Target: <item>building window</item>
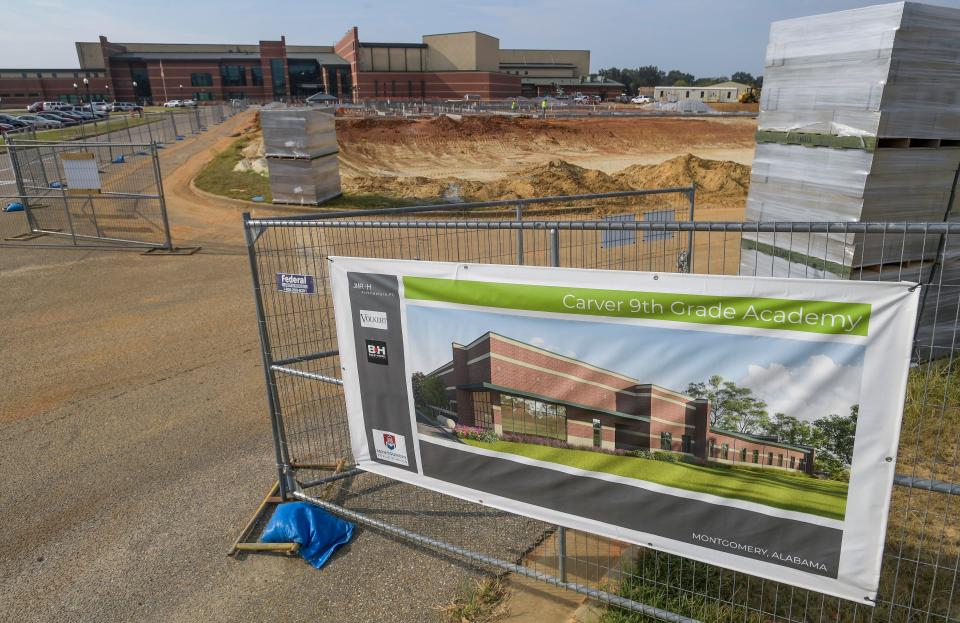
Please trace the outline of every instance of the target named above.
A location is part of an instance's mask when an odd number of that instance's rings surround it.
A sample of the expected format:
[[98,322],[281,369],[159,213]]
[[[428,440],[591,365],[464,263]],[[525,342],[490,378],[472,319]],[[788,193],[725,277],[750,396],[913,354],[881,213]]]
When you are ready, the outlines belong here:
[[213,82],[212,79],[212,75],[209,73],[191,73],[191,86],[212,86]]
[[494,424],[489,392],[484,391],[482,392],[472,392],[472,403],[474,415],[475,425],[480,428],[487,429],[492,429]]
[[693,454],[693,449],[694,443],[692,438],[688,435],[682,435],[682,451],[686,453]]
[[709,444],[708,453],[708,457],[711,458],[715,458],[716,451],[715,453],[716,444],[714,440],[710,440]]
[[747,449],[745,448],[741,448],[740,453],[740,461],[745,463],[746,461],[747,463]]
[[54,73],[51,73],[51,78],[55,78],[54,79],[58,77],[58,74],[56,72],[52,72]]
[[672,434],[669,432],[662,432],[660,436],[661,450],[672,450]]
[[780,454],[778,454],[778,465],[779,467],[783,467],[784,465],[784,458],[782,453]]
[[193,99],[197,101],[213,101],[213,96],[211,92],[195,92],[193,95]]
[[725,444],[722,444],[722,456],[723,460],[729,460],[729,446],[727,443],[723,443]]
[[[799,462],[799,469],[802,471],[806,471],[806,460],[805,458],[801,458]],[[790,466],[791,464],[791,469],[793,469],[794,461],[794,457],[791,457]]]
[[[791,455],[789,465],[790,469],[794,469],[795,465],[795,457]],[[803,464],[803,460],[801,460],[801,468],[802,470],[804,466]]]
[[602,443],[602,425],[600,419],[594,418],[592,422],[593,440],[593,447],[600,447]]
[[223,66],[221,69],[221,78],[223,86],[233,87],[236,86],[246,86],[246,68],[242,66]]
[[286,97],[286,78],[283,59],[270,59],[273,93],[274,97]]
[[261,66],[250,67],[251,82],[252,86],[263,86],[263,70]]
[[755,449],[754,451],[753,449],[753,463],[755,464],[759,464],[759,451]]
[[773,466],[773,452],[768,452],[767,459],[767,465]]
[[28,78],[27,77],[27,73],[26,72],[22,72],[21,74],[21,78],[24,79]]
[[732,95],[730,91],[728,91],[727,94],[727,99],[731,99],[731,95]]
[[501,406],[501,419],[503,431],[522,434],[566,440],[567,436],[566,411],[564,406],[547,403],[536,400],[501,394],[500,402]]

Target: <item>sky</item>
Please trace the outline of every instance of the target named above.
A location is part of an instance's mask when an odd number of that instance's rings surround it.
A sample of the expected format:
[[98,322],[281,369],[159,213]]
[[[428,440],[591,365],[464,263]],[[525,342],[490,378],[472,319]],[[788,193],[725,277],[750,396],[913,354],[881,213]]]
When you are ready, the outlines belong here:
[[[33,0],[4,3],[4,31],[0,41],[0,68],[72,68],[78,65],[74,41],[96,41],[101,34],[116,42],[254,43],[286,36],[289,45],[331,45],[351,27],[358,26],[361,41],[419,42],[422,34],[476,30],[498,37],[503,48],[591,49],[591,69],[656,65],[665,70],[678,69],[700,76],[729,75],[737,70],[761,74],[770,21],[878,4],[869,0],[603,0],[413,0],[393,1],[373,0],[294,2],[287,0],[183,0],[111,2],[78,2],[74,0]],[[960,0],[936,0],[935,4],[960,8]]]
[[598,322],[522,316],[501,313],[421,307],[407,304],[407,343],[412,345],[406,354],[411,370],[427,373],[450,361],[452,343],[468,344],[488,330],[649,383],[683,392],[690,382],[704,381],[715,373],[752,389],[756,395],[767,402],[769,414],[780,412],[808,421],[832,414],[848,415],[851,405],[859,403],[864,349],[862,345],[729,334],[685,329],[677,330]]

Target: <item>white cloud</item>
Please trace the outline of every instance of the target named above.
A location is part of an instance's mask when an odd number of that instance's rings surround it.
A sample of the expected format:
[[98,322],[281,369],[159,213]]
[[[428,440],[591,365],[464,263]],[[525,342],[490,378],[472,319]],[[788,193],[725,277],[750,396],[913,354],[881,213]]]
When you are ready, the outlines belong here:
[[839,364],[826,355],[810,356],[801,366],[788,367],[778,363],[773,363],[766,367],[750,365],[746,376],[738,384],[748,387],[767,403],[770,415],[780,412],[808,421],[832,414],[847,415],[852,404],[858,404],[862,372],[861,366]]

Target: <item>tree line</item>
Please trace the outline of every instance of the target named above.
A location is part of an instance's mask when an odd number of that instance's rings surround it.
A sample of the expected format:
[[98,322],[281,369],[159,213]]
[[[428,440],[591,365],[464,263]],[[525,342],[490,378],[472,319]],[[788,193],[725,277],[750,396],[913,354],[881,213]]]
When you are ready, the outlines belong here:
[[768,435],[788,444],[813,447],[815,451],[815,470],[836,479],[845,479],[852,461],[853,449],[859,406],[852,404],[849,415],[830,414],[810,422],[782,413],[768,414],[766,402],[753,395],[753,391],[715,374],[705,382],[689,383],[686,393],[695,398],[703,398],[710,401],[710,420],[711,428],[754,435]]
[[674,69],[665,72],[656,66],[648,65],[634,69],[611,67],[598,70],[598,74],[604,77],[624,84],[630,93],[636,93],[640,87],[670,86],[705,86],[727,81],[733,81],[757,87],[762,86],[763,76],[754,76],[748,72],[738,71],[729,76],[701,77]]

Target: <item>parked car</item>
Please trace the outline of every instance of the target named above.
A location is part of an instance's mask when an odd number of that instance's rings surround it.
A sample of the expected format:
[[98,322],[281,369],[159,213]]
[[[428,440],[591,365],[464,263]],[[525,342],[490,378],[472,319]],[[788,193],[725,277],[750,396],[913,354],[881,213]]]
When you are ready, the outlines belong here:
[[15,131],[17,129],[13,126],[5,123],[0,122],[0,134],[5,134],[9,132]]
[[75,122],[72,120],[53,112],[40,112],[36,114],[36,116],[53,121],[59,122],[63,125],[73,125]]
[[112,112],[122,112],[141,111],[143,108],[139,105],[134,103],[124,102],[113,102],[108,109]]
[[70,120],[79,123],[85,121],[85,118],[81,115],[69,109],[62,109],[57,111],[56,115],[57,114]]
[[652,98],[648,96],[644,95],[640,95],[633,97],[630,101],[634,104],[646,104],[652,102]]
[[183,105],[181,101],[182,100],[169,100],[164,103],[163,106],[169,108],[173,108],[182,107]]
[[2,123],[13,126],[16,129],[23,129],[31,127],[31,124],[20,120],[16,117],[9,115],[4,114],[0,114],[0,123]]
[[35,115],[21,115],[17,118],[31,124],[36,129],[53,129],[62,127],[63,123],[48,119]]
[[33,113],[44,111],[54,111],[68,104],[56,101],[43,101],[41,102],[34,102],[26,107],[26,112]]
[[181,100],[181,106],[186,107],[195,107],[198,105],[197,101],[196,101],[192,99],[187,99],[185,100]]

